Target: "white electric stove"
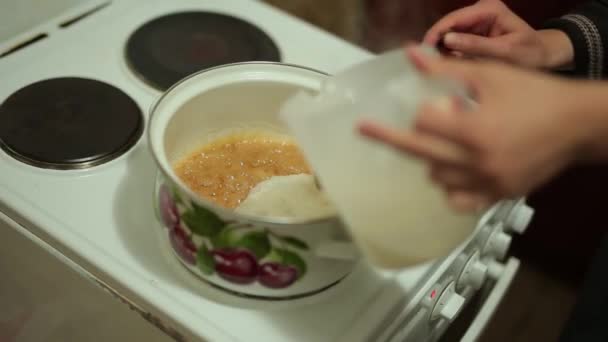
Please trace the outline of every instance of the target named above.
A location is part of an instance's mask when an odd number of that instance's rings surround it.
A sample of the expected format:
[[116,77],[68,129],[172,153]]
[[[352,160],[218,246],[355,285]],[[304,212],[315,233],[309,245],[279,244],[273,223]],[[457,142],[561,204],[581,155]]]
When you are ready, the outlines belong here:
[[[176,340],[257,341],[429,341],[438,340],[473,299],[479,304],[463,340],[473,341],[478,337],[507,289],[517,269],[518,261],[513,258],[506,259],[512,232],[524,232],[533,212],[521,201],[504,201],[488,212],[469,241],[444,259],[397,273],[377,272],[363,262],[352,274],[335,286],[319,294],[299,300],[265,301],[236,297],[201,283],[181,267],[173,257],[162,252],[156,237],[157,224],[152,209],[152,193],[156,168],[148,150],[145,134],[134,133],[135,141],[121,153],[99,163],[80,164],[74,169],[37,164],[6,149],[0,149],[0,248],[10,255],[29,254],[25,249],[43,249],[78,277],[69,278],[71,283],[79,281],[105,290],[78,297],[78,301],[108,301],[111,294],[154,326]],[[119,89],[135,101],[146,121],[150,104],[161,95],[161,90],[136,72],[126,59],[125,47],[131,34],[144,24],[160,16],[183,11],[200,11],[220,13],[245,20],[265,32],[280,53],[280,61],[310,67],[330,73],[371,57],[369,53],[257,1],[245,0],[124,0],[104,1],[66,0],[49,2],[48,8],[25,6],[37,1],[16,1],[12,12],[0,8],[0,22],[12,23],[14,28],[0,30],[0,102],[4,102],[21,89],[36,82],[52,78],[76,77],[100,81]],[[18,303],[20,282],[9,282],[0,288],[0,300]],[[19,322],[20,309],[0,315],[0,338],[4,322]],[[22,138],[21,132],[36,132],[37,122],[24,120],[26,128],[11,131],[12,137]],[[29,275],[38,266],[45,275],[52,269],[42,257],[35,263],[27,264]],[[26,271],[9,263],[0,263],[0,272],[15,274]],[[42,292],[45,283],[27,282],[31,293]],[[27,238],[28,243],[18,243],[11,231]],[[19,138],[16,146],[27,146],[29,142]],[[17,334],[14,341],[30,341],[21,335]],[[61,311],[66,306],[58,302],[54,310]],[[35,300],[27,307],[36,311]],[[35,100],[44,102],[47,98],[38,96]]]

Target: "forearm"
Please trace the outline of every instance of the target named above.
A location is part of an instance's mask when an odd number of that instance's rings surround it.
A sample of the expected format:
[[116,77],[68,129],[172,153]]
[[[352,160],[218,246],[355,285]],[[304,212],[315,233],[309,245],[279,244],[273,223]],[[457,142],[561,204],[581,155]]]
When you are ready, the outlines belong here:
[[572,42],[567,34],[560,30],[552,29],[538,30],[539,39],[542,42],[544,54],[541,69],[558,70],[567,70],[573,68],[574,62],[574,48]]

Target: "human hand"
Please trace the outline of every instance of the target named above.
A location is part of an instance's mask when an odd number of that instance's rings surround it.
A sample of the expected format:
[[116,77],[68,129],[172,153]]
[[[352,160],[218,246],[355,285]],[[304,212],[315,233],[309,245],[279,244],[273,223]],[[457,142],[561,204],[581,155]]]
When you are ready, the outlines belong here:
[[557,30],[544,30],[536,31],[508,8],[505,4],[498,0],[481,0],[473,5],[451,12],[441,19],[429,29],[424,38],[424,42],[433,46],[442,45],[452,54],[472,58],[497,59],[526,67],[544,69],[552,69],[566,67],[572,63],[574,54],[573,48],[569,38],[564,32]]
[[360,123],[359,129],[361,134],[389,145],[420,158],[430,165],[430,177],[446,191],[451,204],[460,209],[473,209],[500,199],[524,195],[544,183],[577,158],[588,138],[590,124],[579,113],[579,101],[585,101],[579,85],[571,81],[494,62],[475,62],[450,58],[431,57],[415,49],[408,49],[408,54],[419,70],[431,77],[455,79],[463,83],[472,91],[477,105],[472,110],[465,110],[456,100],[449,109],[440,109],[435,105],[425,105],[419,112],[412,131],[386,127],[370,121]]

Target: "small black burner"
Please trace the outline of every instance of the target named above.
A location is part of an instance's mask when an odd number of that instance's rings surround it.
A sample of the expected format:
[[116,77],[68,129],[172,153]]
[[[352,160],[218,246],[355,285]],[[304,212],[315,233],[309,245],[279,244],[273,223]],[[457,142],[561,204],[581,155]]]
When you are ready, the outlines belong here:
[[280,61],[280,53],[277,47],[270,37],[257,27],[243,20],[226,15],[208,12],[182,12],[159,17],[143,25],[132,34],[126,45],[126,57],[130,66],[137,75],[152,86],[160,90],[165,90],[183,78],[198,71],[223,64],[250,61]]
[[83,168],[101,164],[120,156],[136,143],[143,131],[143,116],[138,106],[127,94],[112,86],[96,80],[77,78],[55,78],[37,82],[21,89],[11,95],[0,106],[0,147],[16,159],[38,167],[58,169],[72,169]]

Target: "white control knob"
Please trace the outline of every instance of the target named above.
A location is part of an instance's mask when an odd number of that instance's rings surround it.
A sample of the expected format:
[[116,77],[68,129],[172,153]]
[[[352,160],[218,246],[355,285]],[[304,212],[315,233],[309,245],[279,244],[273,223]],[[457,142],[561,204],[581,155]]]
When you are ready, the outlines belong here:
[[441,309],[439,315],[446,320],[451,321],[456,318],[457,314],[459,313],[463,306],[465,301],[465,298],[458,294],[454,293],[447,298],[445,303]]
[[465,298],[455,292],[455,283],[451,282],[445,289],[442,293],[435,306],[432,311],[431,318],[432,320],[436,319],[441,318],[451,321],[455,318],[463,307],[465,302]]
[[521,204],[512,211],[506,220],[506,224],[511,230],[516,232],[520,234],[524,233],[531,221],[534,214],[534,209],[524,204]]
[[488,260],[488,276],[494,280],[498,280],[504,272],[505,267],[503,266],[505,265],[494,260]]
[[505,200],[500,203],[496,212],[495,217],[494,216],[495,221],[504,221],[512,210],[516,205],[516,202],[512,200]]
[[492,233],[488,239],[485,246],[483,250],[483,254],[486,255],[488,254],[493,256],[498,259],[503,259],[506,255],[511,244],[512,238],[511,236],[505,233],[499,228]]
[[467,286],[469,286],[476,290],[478,290],[483,284],[486,279],[488,268],[485,264],[480,261],[479,251],[475,251],[473,255],[469,259],[463,269],[458,279],[457,283],[457,287],[461,289]]

